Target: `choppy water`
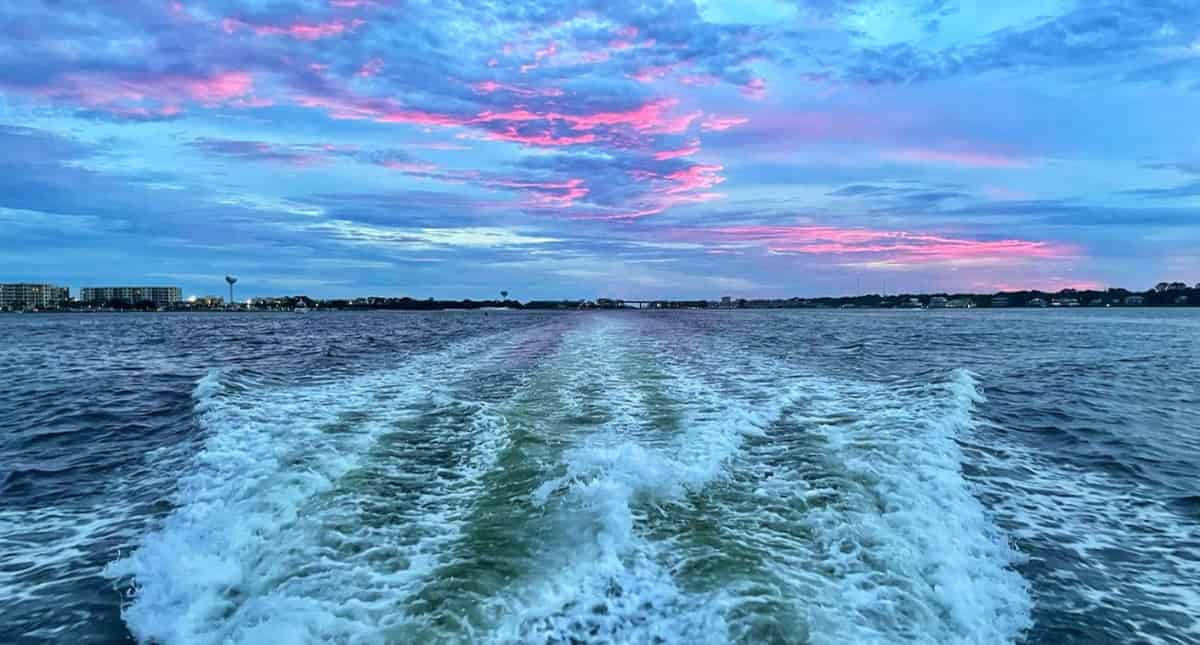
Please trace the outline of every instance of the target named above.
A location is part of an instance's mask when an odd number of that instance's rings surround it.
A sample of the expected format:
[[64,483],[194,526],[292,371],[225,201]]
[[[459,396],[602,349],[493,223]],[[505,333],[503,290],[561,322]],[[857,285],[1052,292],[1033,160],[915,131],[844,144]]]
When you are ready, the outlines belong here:
[[1087,311],[523,313],[3,316],[0,323],[0,643],[476,643],[1200,643],[1200,317],[1189,311]]

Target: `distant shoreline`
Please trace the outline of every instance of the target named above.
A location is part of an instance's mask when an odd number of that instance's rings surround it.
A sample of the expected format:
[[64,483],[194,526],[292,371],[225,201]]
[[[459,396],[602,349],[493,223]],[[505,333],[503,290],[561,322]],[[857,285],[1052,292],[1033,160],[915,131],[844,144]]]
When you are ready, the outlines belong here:
[[[674,312],[731,313],[742,311],[797,311],[850,313],[890,311],[925,312],[958,312],[967,310],[980,311],[1014,312],[1037,310],[1055,311],[1140,310],[1158,309],[1179,310],[1196,309],[1196,305],[1146,305],[1142,304],[1101,307],[1033,307],[1029,306],[957,308],[953,307],[915,308],[892,307],[761,307],[703,308],[698,307],[652,308],[639,308],[635,307],[575,309],[569,308],[515,308],[500,310],[450,308],[446,309],[388,309],[384,308],[330,309],[313,310],[310,315],[323,315],[353,313],[385,313],[408,314],[437,313],[502,314],[513,313],[560,313],[639,312],[643,313]],[[26,315],[52,315],[75,316],[98,315],[275,315],[303,318],[292,311],[251,310],[118,310],[104,311],[90,310],[49,310],[0,311],[0,317]]]
[[[1192,288],[1183,283],[1164,283],[1148,290],[1136,292],[1125,289],[1085,290],[1066,289],[1051,293],[1039,291],[1009,291],[989,295],[969,293],[933,293],[888,295],[870,294],[854,296],[772,299],[723,297],[718,300],[688,299],[629,299],[613,298],[519,301],[506,298],[489,300],[441,300],[430,298],[420,300],[410,297],[372,297],[317,299],[306,296],[260,297],[229,305],[218,298],[166,303],[147,300],[135,303],[113,300],[94,303],[64,300],[62,306],[28,310],[23,312],[95,313],[157,312],[168,313],[321,313],[332,311],[491,311],[647,310],[820,309],[1029,309],[1200,307],[1200,284]],[[10,308],[0,313],[23,313],[20,309]]]

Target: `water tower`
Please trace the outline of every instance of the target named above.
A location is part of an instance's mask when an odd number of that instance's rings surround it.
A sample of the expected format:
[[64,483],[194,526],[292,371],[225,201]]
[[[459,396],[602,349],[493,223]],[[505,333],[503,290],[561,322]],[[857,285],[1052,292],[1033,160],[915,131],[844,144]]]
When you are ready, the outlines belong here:
[[229,305],[232,306],[234,305],[234,300],[233,285],[239,280],[235,277],[226,275],[225,280],[229,286]]

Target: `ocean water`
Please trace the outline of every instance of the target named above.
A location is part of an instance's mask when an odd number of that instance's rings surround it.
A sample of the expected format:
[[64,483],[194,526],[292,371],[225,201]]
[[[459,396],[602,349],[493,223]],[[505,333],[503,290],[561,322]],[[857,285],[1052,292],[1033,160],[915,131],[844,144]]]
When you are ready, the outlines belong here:
[[1044,643],[1200,643],[1200,314],[1179,310],[973,311],[490,312],[197,315],[33,315],[0,317],[0,643]]

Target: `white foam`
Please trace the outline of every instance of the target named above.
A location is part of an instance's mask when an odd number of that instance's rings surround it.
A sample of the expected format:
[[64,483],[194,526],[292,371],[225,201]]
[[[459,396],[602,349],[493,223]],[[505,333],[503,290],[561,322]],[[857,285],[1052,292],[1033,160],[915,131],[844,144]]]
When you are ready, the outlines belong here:
[[[603,356],[593,356],[580,372],[586,382],[602,384],[606,420],[562,456],[562,474],[546,480],[535,492],[532,500],[553,515],[558,552],[543,554],[545,577],[536,577],[512,597],[501,599],[503,617],[488,640],[495,642],[606,642],[727,643],[729,630],[724,611],[730,606],[723,589],[685,591],[676,581],[670,567],[677,561],[666,550],[671,546],[645,535],[647,514],[670,514],[675,503],[726,476],[726,468],[746,435],[761,434],[782,411],[787,394],[751,403],[724,399],[703,381],[667,362],[638,365],[622,358],[630,355],[657,356],[667,349],[645,338],[630,344],[630,330],[608,320],[594,327],[588,341],[603,348]],[[670,432],[651,423],[644,385],[633,372],[643,368],[658,372],[655,381],[681,417],[678,431]]]
[[[814,643],[1009,643],[1031,626],[1032,603],[1027,582],[1013,569],[1022,559],[986,511],[961,473],[963,458],[956,437],[973,425],[972,410],[984,398],[974,375],[958,369],[938,384],[877,384],[810,373],[737,346],[718,335],[688,354],[673,355],[674,362],[693,368],[682,382],[694,387],[688,400],[723,413],[738,432],[691,435],[692,454],[682,445],[677,453],[696,469],[717,499],[706,501],[705,520],[722,528],[723,551],[739,553],[747,572],[732,572],[723,583],[729,594],[730,637],[753,640],[787,635]],[[709,537],[680,534],[668,540],[675,570],[694,564],[704,570],[713,555]],[[737,357],[736,368],[708,367],[698,356]],[[748,454],[742,442],[753,436]]]
[[[460,548],[469,513],[509,436],[504,407],[473,401],[451,386],[464,361],[488,363],[499,353],[484,343],[455,349],[402,370],[302,388],[226,388],[230,374],[210,374],[196,385],[196,406],[211,436],[180,482],[177,510],[128,557],[111,566],[110,575],[133,578],[137,591],[124,616],[139,640],[165,643],[388,642],[410,632],[469,642],[628,642],[705,643],[787,637],[814,643],[879,642],[996,643],[1013,641],[1029,624],[1030,594],[1012,567],[1016,555],[964,481],[956,435],[972,423],[971,408],[981,397],[974,379],[963,371],[931,386],[888,386],[808,374],[710,339],[689,348],[674,347],[620,318],[596,317],[567,332],[553,366],[564,371],[560,409],[544,410],[547,420],[573,419],[571,428],[551,428],[521,455],[537,462],[521,503],[533,501],[536,513],[510,529],[536,531],[544,550],[530,554],[526,575],[480,590],[478,617],[408,614],[409,603]],[[446,477],[421,465],[421,451],[451,452],[470,447]],[[741,560],[701,575],[706,559],[736,552]],[[711,363],[704,356],[739,357],[733,368]],[[415,423],[417,414],[448,421],[430,428]],[[698,534],[692,522],[718,527],[715,534]]]
[[[427,476],[412,493],[422,499],[397,505],[394,522],[371,527],[363,520],[389,502],[387,491],[359,491],[352,488],[372,485],[371,471],[403,482],[405,463],[380,462],[373,453],[388,448],[377,441],[424,409],[441,404],[473,419],[458,430],[461,450],[496,451],[495,419],[489,419],[486,405],[455,399],[446,388],[468,357],[475,364],[486,362],[490,350],[477,340],[431,357],[420,357],[402,369],[331,383],[289,388],[224,387],[222,372],[211,372],[196,384],[196,410],[208,434],[203,449],[179,479],[175,509],[155,532],[145,535],[136,551],[108,566],[107,575],[133,581],[135,593],[124,610],[125,621],[139,641],[161,643],[382,642],[385,630],[398,619],[395,603],[437,564],[439,546],[454,537],[456,509],[469,502],[471,472],[487,467],[488,459],[474,454],[446,481]],[[437,440],[455,440],[442,428],[429,428]],[[367,476],[351,477],[366,468]]]
[[212,368],[201,378],[197,382],[193,389],[192,397],[195,402],[196,412],[203,412],[208,410],[211,403],[225,389],[220,378],[225,371],[221,368]]
[[[805,465],[797,463],[795,471],[776,474],[795,485],[809,552],[793,554],[802,571],[780,573],[793,592],[804,590],[803,613],[811,643],[878,642],[1009,643],[1030,626],[1031,603],[1027,583],[1011,568],[1020,559],[973,494],[961,474],[962,455],[954,436],[972,423],[970,410],[982,397],[971,375],[960,369],[946,383],[904,391],[863,383],[814,379],[807,383],[814,396],[792,420],[823,440],[821,466],[807,470],[821,473],[814,488],[804,478]],[[778,495],[778,489],[757,492]]]

